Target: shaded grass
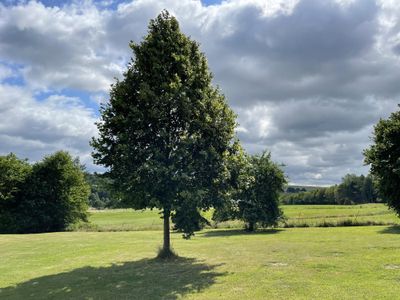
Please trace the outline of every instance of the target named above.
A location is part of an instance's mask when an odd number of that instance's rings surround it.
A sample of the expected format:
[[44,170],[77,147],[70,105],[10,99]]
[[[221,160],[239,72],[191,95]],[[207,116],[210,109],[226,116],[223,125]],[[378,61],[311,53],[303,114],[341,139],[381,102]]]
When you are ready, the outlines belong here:
[[225,275],[214,271],[216,266],[208,265],[192,258],[176,258],[172,260],[144,259],[136,261],[119,263],[104,267],[94,267],[88,266],[61,273],[35,278],[0,290],[0,297],[11,299],[127,299],[177,299],[188,293],[199,293],[215,283],[216,277]]
[[386,227],[381,231],[380,231],[381,233],[390,234],[400,234],[400,227],[399,225],[395,225],[395,226]]
[[180,257],[176,254],[174,250],[170,248],[171,249],[164,249],[163,247],[159,247],[158,252],[156,258],[156,259],[161,260],[165,260],[163,261],[171,260],[169,261],[180,259]]
[[260,229],[256,231],[253,232],[245,231],[241,229],[224,229],[220,230],[213,230],[205,231],[202,236],[209,237],[226,237],[240,235],[247,235],[266,234],[274,234],[278,233],[282,231],[282,229]]

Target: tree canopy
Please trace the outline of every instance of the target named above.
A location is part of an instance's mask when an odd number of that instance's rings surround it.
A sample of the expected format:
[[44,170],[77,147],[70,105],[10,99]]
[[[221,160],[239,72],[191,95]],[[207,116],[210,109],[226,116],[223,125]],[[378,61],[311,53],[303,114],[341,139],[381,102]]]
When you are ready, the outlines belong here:
[[364,151],[365,159],[365,163],[371,165],[371,172],[378,180],[378,185],[381,196],[387,202],[388,206],[392,208],[400,215],[400,111],[392,113],[388,119],[381,119],[374,128],[373,139],[373,145]]
[[91,143],[94,148],[93,156],[96,163],[108,167],[108,174],[124,196],[123,201],[136,209],[157,208],[162,210],[164,221],[164,250],[170,251],[169,232],[169,221],[170,215],[175,222],[175,228],[183,232],[185,237],[189,237],[204,221],[199,210],[208,208],[221,196],[224,179],[227,174],[226,159],[229,155],[234,134],[235,116],[220,91],[211,84],[212,77],[204,54],[200,52],[199,45],[181,32],[177,20],[165,10],[158,17],[150,21],[147,35],[140,44],[130,43],[134,56],[122,80],[118,80],[111,87],[109,102],[101,107],[101,121],[97,124],[99,131],[99,137],[93,139]]

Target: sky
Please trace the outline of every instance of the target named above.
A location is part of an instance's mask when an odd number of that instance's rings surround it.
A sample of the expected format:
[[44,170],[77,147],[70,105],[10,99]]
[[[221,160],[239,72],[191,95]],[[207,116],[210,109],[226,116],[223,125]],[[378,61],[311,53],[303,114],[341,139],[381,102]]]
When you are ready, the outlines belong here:
[[58,150],[64,149],[79,157],[88,170],[102,172],[102,168],[93,164],[89,139],[97,134],[96,122],[99,118],[99,104],[107,102],[110,84],[121,77],[133,53],[128,46],[130,39],[138,43],[146,35],[148,22],[165,8],[179,20],[181,30],[199,43],[208,60],[210,69],[214,76],[213,83],[219,86],[238,117],[237,133],[245,149],[252,154],[270,151],[274,161],[285,165],[284,169],[290,183],[308,185],[329,185],[339,183],[345,173],[368,174],[368,166],[364,166],[362,151],[370,145],[374,125],[381,118],[387,118],[400,102],[400,2],[395,0],[236,0],[216,1],[208,0],[60,1],[24,1],[2,0],[0,4],[0,156],[12,152],[23,158],[35,161]]

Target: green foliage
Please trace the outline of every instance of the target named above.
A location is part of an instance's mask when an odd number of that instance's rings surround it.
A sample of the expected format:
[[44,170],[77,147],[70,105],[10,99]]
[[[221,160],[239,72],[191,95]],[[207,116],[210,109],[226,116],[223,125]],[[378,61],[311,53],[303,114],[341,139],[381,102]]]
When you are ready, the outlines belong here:
[[87,199],[89,195],[89,188],[85,180],[81,167],[78,162],[72,160],[71,156],[67,152],[60,151],[50,156],[46,157],[41,161],[28,168],[25,162],[20,162],[19,167],[23,166],[25,174],[18,177],[23,179],[19,184],[18,192],[13,195],[13,198],[9,205],[4,206],[1,215],[11,216],[12,222],[4,222],[2,217],[0,227],[1,232],[13,232],[17,233],[38,232],[58,231],[65,230],[67,226],[80,220],[85,221],[87,217],[86,213],[87,209]]
[[354,174],[346,174],[339,185],[337,185],[325,188],[321,187],[308,191],[296,193],[290,192],[281,195],[281,202],[284,204],[344,204],[342,205],[354,204],[371,203],[378,202],[378,192],[372,175],[364,176],[365,175],[358,176]]
[[335,192],[337,187],[333,186],[328,188],[317,188],[309,191],[305,191],[296,193],[286,193],[281,195],[280,200],[283,204],[335,204],[336,202]]
[[171,219],[174,225],[173,229],[183,233],[183,237],[186,239],[189,239],[193,231],[198,231],[202,229],[206,225],[210,225],[207,219],[202,216],[200,212],[196,207],[196,206],[190,203],[190,196],[186,197],[182,197],[180,204],[172,214],[172,218]]
[[24,182],[31,172],[31,167],[27,161],[18,159],[16,155],[11,153],[11,154],[4,156],[0,156],[0,232],[5,232],[6,230],[15,231],[17,228],[18,219],[15,213],[18,202],[17,198],[23,187]]
[[31,166],[29,164],[26,160],[20,160],[15,154],[11,153],[5,156],[0,156],[0,203],[4,203],[6,201],[10,201],[15,198],[15,194],[19,192],[21,184],[25,181],[25,179],[29,174],[31,170]]
[[212,218],[214,222],[220,222],[237,219],[240,219],[240,214],[238,206],[238,201],[243,198],[243,192],[249,187],[251,178],[250,177],[250,171],[251,167],[250,158],[246,153],[238,141],[235,141],[232,147],[232,151],[228,158],[229,179],[227,183],[230,191],[226,195],[226,197],[221,199],[222,200],[214,205],[215,210],[214,210]]
[[121,206],[120,202],[120,198],[119,198],[117,193],[113,190],[112,181],[108,178],[100,174],[94,173],[96,174],[87,173],[86,171],[85,175],[85,179],[90,186],[89,206],[93,208],[99,209],[110,208],[117,208]]
[[374,128],[373,139],[374,144],[369,148],[364,151],[365,159],[365,163],[371,165],[371,172],[377,179],[380,193],[383,199],[387,202],[388,206],[392,208],[400,215],[400,111],[392,113],[388,119],[381,119]]
[[282,216],[282,212],[279,207],[279,195],[283,190],[286,180],[283,172],[277,164],[272,162],[270,154],[265,152],[260,156],[253,156],[250,158],[249,181],[247,186],[243,191],[242,198],[238,202],[240,218],[247,223],[248,230],[253,231],[258,223],[259,224],[264,227],[275,226]]
[[362,175],[358,176],[354,174],[348,174],[342,179],[342,183],[337,187],[336,196],[336,202],[339,204],[358,204],[363,203],[376,202],[376,192],[374,191],[372,179],[370,175],[366,177]]
[[283,172],[277,164],[272,162],[270,154],[265,152],[260,156],[249,156],[243,153],[243,151],[238,151],[236,155],[230,160],[231,177],[233,189],[230,200],[226,202],[215,210],[213,217],[214,221],[225,221],[231,219],[238,219],[243,220],[246,224],[246,228],[250,231],[254,231],[259,224],[263,227],[275,226],[282,217],[282,212],[279,207],[279,195],[283,190],[286,180]]
[[[123,196],[123,202],[134,209],[157,208],[163,210],[163,218],[169,219],[172,212],[176,229],[183,231],[187,237],[200,227],[202,222],[199,210],[209,208],[224,192],[223,186],[227,172],[226,161],[234,134],[235,116],[220,91],[211,85],[212,77],[208,69],[206,58],[199,50],[199,45],[180,32],[177,20],[164,11],[155,19],[150,21],[148,34],[140,44],[130,43],[135,57],[129,65],[122,80],[115,83],[111,89],[109,103],[101,108],[101,121],[97,124],[99,131],[99,137],[93,139],[91,143],[94,148],[93,156],[97,164],[103,165],[109,169],[108,174]],[[189,210],[191,218],[185,217]]]

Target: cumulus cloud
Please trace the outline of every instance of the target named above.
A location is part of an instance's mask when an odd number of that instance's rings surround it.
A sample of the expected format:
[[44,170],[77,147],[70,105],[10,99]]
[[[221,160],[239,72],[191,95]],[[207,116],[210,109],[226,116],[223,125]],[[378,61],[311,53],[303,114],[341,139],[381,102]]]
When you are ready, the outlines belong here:
[[35,89],[51,89],[60,90],[64,88],[73,88],[91,91],[103,91],[108,89],[113,77],[119,75],[122,69],[118,62],[107,55],[107,46],[103,45],[104,27],[102,13],[91,5],[76,6],[72,5],[61,8],[55,7],[49,8],[40,3],[32,1],[28,3],[9,7],[0,6],[0,55],[2,59],[9,60],[24,65],[24,76],[28,85]]
[[[269,149],[274,159],[285,164],[285,169],[291,182],[306,184],[331,184],[337,182],[347,172],[364,173],[369,170],[363,166],[362,150],[369,145],[373,124],[396,109],[400,94],[398,79],[400,75],[400,6],[395,0],[373,0],[230,0],[208,6],[193,0],[136,0],[117,3],[113,1],[72,1],[60,6],[49,7],[37,1],[23,2],[12,5],[0,5],[0,83],[0,117],[1,153],[12,151],[36,159],[44,153],[60,147],[70,149],[90,164],[89,137],[96,134],[93,104],[103,102],[114,77],[120,77],[132,54],[128,45],[129,41],[139,42],[145,34],[149,19],[154,17],[163,9],[167,9],[178,18],[184,32],[200,42],[214,76],[214,82],[219,85],[237,114],[240,125],[237,132],[247,150],[253,154]],[[71,89],[91,95],[88,99],[66,96],[65,91]],[[10,77],[20,78],[19,83],[9,84]],[[45,100],[36,96],[42,92],[49,94]]]
[[23,158],[28,158],[34,161],[40,160],[43,155],[50,154],[58,150],[68,150],[72,155],[81,157],[82,163],[91,164],[90,154],[89,139],[97,134],[96,128],[94,124],[96,118],[91,110],[86,108],[79,99],[67,97],[60,95],[53,95],[39,102],[35,100],[33,95],[24,88],[2,84],[0,87],[1,103],[0,116],[0,153],[4,154],[12,152]]

